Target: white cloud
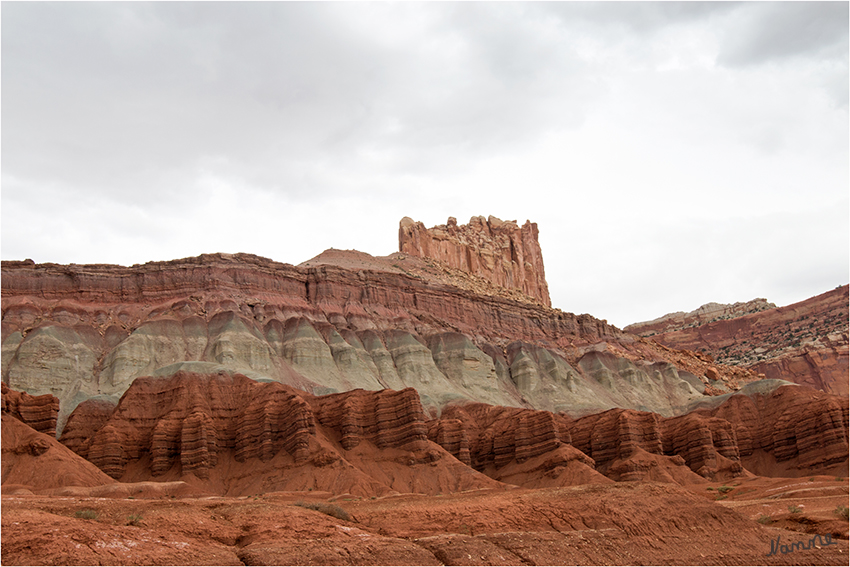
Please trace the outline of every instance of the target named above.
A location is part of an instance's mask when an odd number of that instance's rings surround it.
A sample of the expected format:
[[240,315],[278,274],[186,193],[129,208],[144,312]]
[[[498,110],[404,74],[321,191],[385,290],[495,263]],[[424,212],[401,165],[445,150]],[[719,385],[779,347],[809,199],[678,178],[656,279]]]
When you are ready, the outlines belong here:
[[[620,325],[713,301],[742,301],[760,295],[779,303],[799,300],[847,281],[848,77],[846,4],[698,3],[66,3],[5,3],[2,22],[2,258],[40,261],[138,263],[216,251],[253,253],[296,264],[332,246],[383,255],[396,250],[398,219],[409,215],[430,225],[480,214],[538,222],[554,304],[566,310],[591,313]],[[804,249],[817,233],[828,245]]]

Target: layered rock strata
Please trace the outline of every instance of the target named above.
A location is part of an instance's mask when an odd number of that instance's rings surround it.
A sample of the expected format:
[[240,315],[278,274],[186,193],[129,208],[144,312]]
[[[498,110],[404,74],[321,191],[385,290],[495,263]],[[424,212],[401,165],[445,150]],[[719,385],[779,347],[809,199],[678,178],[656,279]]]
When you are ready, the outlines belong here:
[[643,336],[653,336],[658,334],[690,328],[721,320],[731,319],[776,308],[776,305],[763,298],[759,298],[746,302],[738,302],[731,304],[708,303],[688,313],[680,312],[671,313],[650,321],[632,324],[625,327],[625,331]]
[[450,217],[446,225],[440,225],[428,229],[421,223],[405,217],[401,220],[399,230],[399,251],[411,255],[430,258],[443,262],[449,266],[489,280],[503,287],[519,290],[546,306],[551,307],[536,223],[527,222],[520,228],[515,221],[504,221],[492,216],[486,218],[477,216],[471,218],[468,225],[458,225],[455,218]]
[[[314,489],[365,495],[387,494],[392,491],[436,493],[499,486],[496,482],[464,466],[427,439],[426,417],[415,390],[369,392],[361,390],[316,397],[275,382],[257,382],[237,373],[197,374],[181,370],[168,377],[144,377],[136,380],[104,423],[97,426],[85,423],[85,415],[97,415],[90,404],[81,404],[70,417],[63,439],[109,476],[127,482],[152,480],[185,480],[218,492],[240,494],[271,490]],[[416,470],[428,466],[424,474]]]
[[55,437],[57,420],[59,409],[59,399],[49,394],[33,396],[25,392],[20,392],[10,389],[4,382],[0,387],[2,387],[2,413],[10,415],[38,432]]
[[764,309],[768,304],[760,304],[756,312],[721,320],[696,320],[687,328],[669,329],[659,324],[630,325],[627,329],[645,335],[652,335],[653,339],[672,348],[704,352],[720,363],[747,367],[769,379],[783,379],[838,395],[847,395],[850,376],[848,329],[848,286],[846,285],[807,300],[784,307]]
[[419,396],[413,388],[407,388],[400,391],[385,390],[377,392],[370,392],[359,390],[315,398],[311,400],[316,419],[324,426],[338,432],[340,445],[347,450],[355,448],[364,440],[368,440],[380,449],[389,448],[399,448],[414,451],[426,449],[427,431],[425,424],[426,418],[419,400]]
[[784,386],[771,392],[751,395],[732,395],[716,408],[695,410],[694,416],[702,415],[720,419],[731,424],[731,430],[725,428],[722,435],[712,430],[712,438],[728,446],[725,455],[734,454],[733,441],[744,466],[752,472],[764,476],[778,475],[801,476],[817,470],[838,474],[846,470],[848,455],[848,398],[814,391],[806,387]]
[[[149,456],[151,474],[156,477],[179,465],[182,471],[204,479],[216,465],[220,451],[231,451],[236,461],[243,462],[249,459],[269,460],[280,451],[285,451],[296,464],[308,461],[308,439],[316,433],[313,415],[307,403],[290,388],[274,382],[260,383],[241,375],[223,373],[204,376],[181,371],[169,378],[140,378],[135,381],[103,425],[84,441],[76,443],[75,451],[112,477],[120,480],[128,464]],[[83,419],[70,419],[64,437],[68,439],[79,439],[81,430],[90,428]]]
[[[703,395],[707,369],[714,365],[694,355],[669,349],[649,340],[636,338],[586,314],[579,316],[497,295],[482,295],[420,275],[386,271],[354,270],[328,265],[296,267],[248,255],[206,255],[201,257],[129,267],[36,265],[30,262],[3,262],[3,383],[34,395],[52,394],[61,400],[57,427],[61,432],[72,409],[89,398],[115,404],[136,377],[172,374],[178,369],[204,373],[237,372],[253,378],[275,381],[318,395],[360,388],[368,390],[416,388],[429,415],[436,416],[445,405],[461,400],[583,414],[613,407],[632,407],[674,416]],[[753,373],[717,366],[719,376],[730,384],[755,377]],[[641,392],[649,382],[659,386],[651,392]],[[594,363],[601,352],[614,358]],[[412,260],[398,266],[421,266]]]

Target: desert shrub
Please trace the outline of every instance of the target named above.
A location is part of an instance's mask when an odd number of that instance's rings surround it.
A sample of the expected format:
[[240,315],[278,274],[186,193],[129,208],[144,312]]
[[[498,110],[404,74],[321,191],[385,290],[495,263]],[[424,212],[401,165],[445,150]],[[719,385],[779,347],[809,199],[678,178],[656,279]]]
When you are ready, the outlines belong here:
[[336,505],[325,503],[307,503],[299,501],[295,503],[295,506],[317,511],[330,516],[346,521],[352,521],[351,516],[342,508]]
[[767,515],[761,515],[758,519],[757,521],[761,524],[765,525],[766,524],[772,523],[773,521],[771,517]]
[[735,489],[734,488],[734,487],[723,485],[717,489],[721,494],[725,494]]
[[726,499],[729,496],[725,494],[721,494],[717,496],[715,500],[718,501]]
[[848,520],[850,511],[847,506],[843,506],[839,505],[834,511],[836,515],[845,520]]
[[131,525],[138,526],[142,519],[143,519],[142,515],[137,513],[138,514],[132,514],[127,517],[127,521],[128,525]]
[[89,509],[82,509],[84,510],[79,510],[75,512],[75,517],[83,519],[88,519],[93,520],[97,519],[99,515],[96,511]]
[[791,514],[798,514],[802,512],[802,508],[798,506],[794,505],[790,505],[789,504],[788,509]]

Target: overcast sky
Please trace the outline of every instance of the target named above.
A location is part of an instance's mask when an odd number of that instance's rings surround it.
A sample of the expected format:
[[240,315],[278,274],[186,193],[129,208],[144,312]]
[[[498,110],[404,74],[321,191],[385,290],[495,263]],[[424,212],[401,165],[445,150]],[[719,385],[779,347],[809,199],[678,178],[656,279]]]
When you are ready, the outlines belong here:
[[728,303],[761,297],[786,306],[850,281],[850,170],[848,140],[848,3],[82,3],[2,2],[2,258],[41,262],[134,264],[218,252],[247,252],[296,265],[331,247],[385,255],[397,250],[398,221],[406,215],[433,227],[453,215],[462,224],[475,214],[537,223],[553,305],[568,312],[588,313],[620,326],[715,301]]

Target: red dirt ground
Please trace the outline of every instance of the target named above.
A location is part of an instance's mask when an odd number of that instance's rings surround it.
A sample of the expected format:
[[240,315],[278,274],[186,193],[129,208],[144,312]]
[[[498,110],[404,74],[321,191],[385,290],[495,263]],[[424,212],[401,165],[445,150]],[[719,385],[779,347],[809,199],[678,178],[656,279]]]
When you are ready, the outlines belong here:
[[[664,483],[618,483],[535,489],[488,489],[436,496],[409,494],[370,498],[315,492],[278,492],[239,498],[182,496],[177,482],[158,489],[157,483],[123,484],[127,497],[116,493],[110,498],[81,495],[108,488],[75,489],[77,496],[8,495],[2,497],[2,564],[189,565],[403,565],[426,564],[467,565],[577,565],[706,564],[848,565],[848,521],[834,513],[838,506],[847,506],[848,482],[846,478],[783,479],[758,477],[686,488]],[[300,501],[337,505],[351,516],[349,521],[294,505]],[[814,533],[822,536],[815,548],[768,555],[778,536],[781,544],[808,543]]]

